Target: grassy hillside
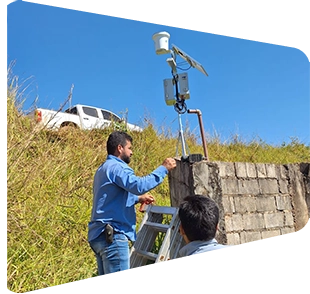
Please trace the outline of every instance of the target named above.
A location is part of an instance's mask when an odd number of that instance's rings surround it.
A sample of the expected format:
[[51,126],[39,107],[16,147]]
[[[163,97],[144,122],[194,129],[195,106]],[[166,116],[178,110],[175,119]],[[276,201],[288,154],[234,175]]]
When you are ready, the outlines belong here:
[[[92,180],[97,167],[104,161],[106,156],[105,143],[111,129],[86,131],[74,130],[55,132],[37,129],[32,121],[23,116],[20,111],[23,97],[15,78],[9,80],[7,96],[7,259],[7,277],[8,289],[15,292],[25,292],[88,278],[96,275],[96,262],[87,242],[87,225],[90,217],[92,196]],[[270,146],[261,141],[243,142],[235,138],[224,144],[216,138],[209,138],[208,143],[209,161],[229,161],[283,163],[310,162],[309,146],[300,143],[296,140],[282,146]],[[177,138],[172,135],[165,135],[151,123],[149,119],[145,119],[145,130],[141,133],[132,133],[134,141],[134,154],[131,165],[138,175],[145,175],[158,166],[166,157],[175,156]],[[166,178],[163,184],[152,191],[159,205],[169,205],[168,179]],[[202,146],[198,144],[194,135],[187,134],[187,142],[191,153],[203,153]],[[143,215],[137,211],[138,223]],[[165,133],[172,133],[167,129]]]

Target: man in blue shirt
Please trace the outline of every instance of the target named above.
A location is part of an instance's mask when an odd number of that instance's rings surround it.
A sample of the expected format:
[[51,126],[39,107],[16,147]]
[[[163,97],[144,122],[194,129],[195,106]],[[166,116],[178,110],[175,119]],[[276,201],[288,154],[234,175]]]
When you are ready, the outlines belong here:
[[162,182],[169,171],[176,167],[176,161],[172,158],[167,158],[161,165],[148,175],[141,177],[136,176],[132,168],[128,166],[132,153],[132,138],[129,134],[120,131],[116,131],[110,134],[107,143],[107,151],[108,155],[106,160],[97,170],[94,177],[93,188],[93,206],[91,216],[91,220],[88,226],[88,239],[90,246],[94,252],[96,257],[98,269],[98,274],[101,275],[123,270],[129,269],[130,265],[129,256],[129,245],[128,241],[135,241],[136,237],[136,219],[135,204],[141,203],[150,204],[154,202],[154,198],[147,192],[159,185]]
[[218,228],[219,216],[219,209],[216,203],[209,197],[201,195],[191,195],[184,198],[183,202],[180,204],[178,213],[180,220],[180,232],[186,244],[179,252],[179,256],[182,257],[218,249],[226,247],[227,245],[219,244],[215,238],[216,232]]

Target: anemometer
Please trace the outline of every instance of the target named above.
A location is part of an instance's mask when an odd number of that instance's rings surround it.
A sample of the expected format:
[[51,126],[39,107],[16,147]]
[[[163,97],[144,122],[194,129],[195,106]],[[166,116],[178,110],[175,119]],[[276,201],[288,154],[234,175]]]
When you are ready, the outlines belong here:
[[[171,57],[167,58],[166,61],[171,69],[172,79],[164,79],[163,83],[164,85],[164,93],[165,101],[168,106],[174,106],[175,111],[178,113],[179,129],[179,133],[178,144],[181,140],[182,152],[182,158],[187,160],[189,156],[186,153],[186,143],[184,137],[181,115],[185,113],[197,113],[199,120],[201,134],[204,150],[205,159],[208,160],[207,148],[205,143],[203,126],[201,118],[201,112],[198,110],[188,110],[185,100],[188,100],[190,97],[188,81],[188,73],[177,73],[178,67],[176,61],[176,56],[178,55],[188,63],[191,67],[195,68],[208,77],[208,74],[201,64],[191,57],[181,49],[174,45],[169,50],[169,44],[170,34],[166,32],[159,32],[154,34],[152,38],[155,44],[155,51],[157,55],[171,54]],[[189,157],[194,161],[198,161],[201,160],[202,156],[193,155]]]

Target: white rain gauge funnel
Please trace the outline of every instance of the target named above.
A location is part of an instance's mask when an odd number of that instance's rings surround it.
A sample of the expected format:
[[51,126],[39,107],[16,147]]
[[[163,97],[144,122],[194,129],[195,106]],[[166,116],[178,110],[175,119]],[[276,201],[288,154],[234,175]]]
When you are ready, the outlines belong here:
[[153,38],[155,45],[155,50],[157,55],[165,54],[170,53],[169,46],[169,42],[170,34],[166,32],[160,32],[155,34],[154,34],[152,38]]

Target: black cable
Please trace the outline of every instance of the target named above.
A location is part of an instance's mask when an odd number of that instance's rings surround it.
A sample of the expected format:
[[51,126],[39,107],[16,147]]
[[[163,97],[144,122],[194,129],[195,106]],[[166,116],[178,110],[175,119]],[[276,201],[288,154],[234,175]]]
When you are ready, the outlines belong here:
[[187,107],[185,102],[183,101],[185,100],[180,100],[182,101],[177,101],[174,105],[174,107],[175,111],[179,113],[180,114],[185,114],[183,113],[187,112]]
[[178,66],[176,68],[180,70],[186,71],[190,69],[192,66],[191,65],[186,69],[184,69]]
[[[179,113],[179,114],[183,114],[187,111],[187,107],[185,102],[184,99],[180,99],[179,97],[178,88],[178,74],[174,74],[173,70],[172,69],[172,74],[175,86],[176,98],[176,104],[175,102],[174,107],[175,111]],[[174,61],[175,59],[175,63],[176,61],[176,57],[175,57]]]

